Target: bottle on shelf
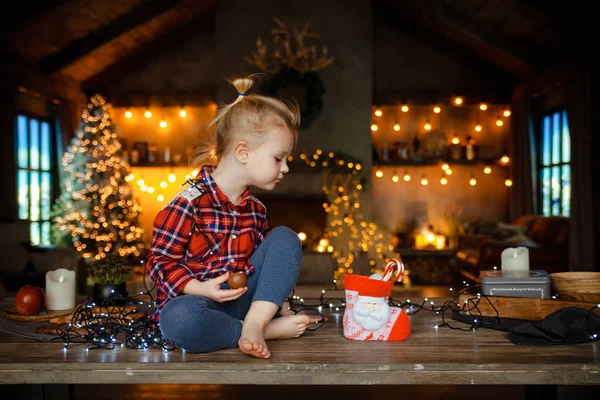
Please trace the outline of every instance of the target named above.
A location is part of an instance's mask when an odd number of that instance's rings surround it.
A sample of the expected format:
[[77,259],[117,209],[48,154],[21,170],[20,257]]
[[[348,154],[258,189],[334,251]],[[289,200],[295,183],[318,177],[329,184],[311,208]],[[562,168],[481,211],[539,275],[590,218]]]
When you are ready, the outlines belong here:
[[417,160],[421,157],[419,157],[420,143],[421,143],[419,139],[417,134],[414,135],[412,146],[412,156],[413,160]]
[[171,149],[169,145],[165,146],[163,156],[163,162],[166,164],[170,164],[171,162]]
[[470,161],[474,160],[477,156],[476,151],[476,143],[474,139],[470,136],[467,136],[466,140],[467,139],[465,147],[465,158]]
[[154,143],[150,143],[148,147],[148,163],[151,164],[156,164],[158,161],[158,146]]
[[140,153],[138,149],[134,147],[135,148],[132,148],[129,156],[130,162],[131,165],[135,165],[139,164],[140,157]]

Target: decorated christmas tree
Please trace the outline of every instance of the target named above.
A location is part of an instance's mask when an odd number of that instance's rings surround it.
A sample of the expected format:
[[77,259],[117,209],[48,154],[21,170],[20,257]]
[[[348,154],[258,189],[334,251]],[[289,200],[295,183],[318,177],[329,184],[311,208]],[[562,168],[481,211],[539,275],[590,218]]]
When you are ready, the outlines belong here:
[[102,259],[108,254],[116,254],[128,258],[138,257],[143,250],[142,229],[137,222],[141,208],[134,198],[129,182],[132,178],[129,165],[122,156],[121,146],[110,115],[111,106],[101,95],[94,95],[82,113],[80,126],[62,159],[62,175],[63,190],[53,209],[55,238],[57,242],[70,242],[87,262]]
[[[355,273],[354,266],[360,254],[365,254],[368,260],[371,273],[381,273],[388,262],[393,259],[401,260],[401,255],[395,251],[393,243],[392,233],[384,226],[369,220],[362,215],[361,202],[367,180],[363,175],[362,165],[359,160],[347,154],[339,152],[335,153],[331,152],[327,153],[318,150],[312,157],[300,153],[300,159],[306,164],[312,167],[320,165],[323,169],[322,177],[323,181],[322,189],[327,199],[324,207],[327,214],[327,223],[325,233],[325,246],[318,251],[328,251],[336,261],[337,267],[333,277],[335,281],[346,273]],[[405,270],[401,280],[406,287],[411,285],[409,275],[411,271]]]

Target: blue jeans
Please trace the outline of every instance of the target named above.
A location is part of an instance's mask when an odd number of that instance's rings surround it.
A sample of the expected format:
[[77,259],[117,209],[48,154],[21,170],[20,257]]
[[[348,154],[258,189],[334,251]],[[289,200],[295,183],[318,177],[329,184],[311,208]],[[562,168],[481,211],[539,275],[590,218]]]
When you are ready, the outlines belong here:
[[298,278],[302,256],[301,244],[297,235],[293,230],[282,226],[273,228],[249,258],[256,270],[248,278],[247,284],[248,290],[236,300],[218,303],[199,295],[180,295],[168,301],[160,313],[159,321],[162,335],[176,346],[192,353],[201,353],[236,347],[241,334],[243,321],[253,301],[268,301],[281,307],[292,291]]

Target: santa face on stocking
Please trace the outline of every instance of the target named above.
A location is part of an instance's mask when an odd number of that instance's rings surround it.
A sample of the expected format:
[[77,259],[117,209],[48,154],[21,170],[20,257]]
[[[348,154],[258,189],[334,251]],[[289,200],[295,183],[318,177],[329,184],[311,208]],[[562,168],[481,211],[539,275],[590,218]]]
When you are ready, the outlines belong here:
[[357,323],[367,330],[374,331],[384,326],[390,317],[390,307],[385,298],[378,298],[366,296],[358,296],[356,303],[353,308],[352,314]]
[[365,276],[350,274],[344,274],[344,281],[346,300],[346,305],[343,322],[344,335],[347,339],[360,340],[398,341],[407,339],[410,334],[410,321],[405,311],[401,307],[390,306],[388,300],[391,294],[393,282],[371,279]]

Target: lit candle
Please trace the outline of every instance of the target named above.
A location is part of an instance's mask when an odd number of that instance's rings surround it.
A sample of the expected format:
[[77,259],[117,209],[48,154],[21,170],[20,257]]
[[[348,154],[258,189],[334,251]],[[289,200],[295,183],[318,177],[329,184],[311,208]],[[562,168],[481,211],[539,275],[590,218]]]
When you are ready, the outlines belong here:
[[441,235],[436,235],[436,241],[435,246],[437,250],[443,250],[446,246],[446,240],[445,236]]
[[54,271],[47,272],[46,277],[46,286],[45,290],[46,298],[46,306],[47,310],[67,310],[75,307],[76,296],[75,289],[75,271],[60,268]]
[[514,248],[506,248],[501,254],[502,264],[502,271],[512,272],[515,271],[529,271],[529,257],[528,248],[524,247],[520,247]]

